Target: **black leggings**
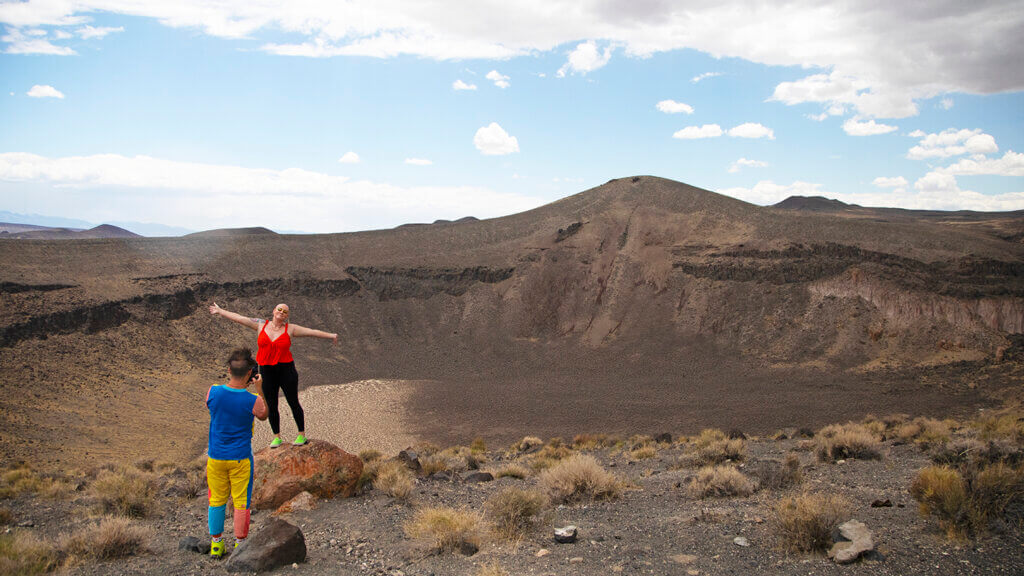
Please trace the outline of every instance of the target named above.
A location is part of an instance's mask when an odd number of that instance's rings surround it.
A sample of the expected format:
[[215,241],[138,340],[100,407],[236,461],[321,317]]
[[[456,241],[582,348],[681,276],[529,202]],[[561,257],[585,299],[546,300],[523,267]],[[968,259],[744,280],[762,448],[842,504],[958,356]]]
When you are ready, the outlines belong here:
[[290,408],[299,431],[304,431],[304,413],[298,399],[298,375],[293,362],[287,362],[274,365],[261,365],[259,371],[263,382],[262,386],[269,413],[269,420],[272,431],[276,435],[280,433],[280,414],[278,410],[279,389],[283,392]]

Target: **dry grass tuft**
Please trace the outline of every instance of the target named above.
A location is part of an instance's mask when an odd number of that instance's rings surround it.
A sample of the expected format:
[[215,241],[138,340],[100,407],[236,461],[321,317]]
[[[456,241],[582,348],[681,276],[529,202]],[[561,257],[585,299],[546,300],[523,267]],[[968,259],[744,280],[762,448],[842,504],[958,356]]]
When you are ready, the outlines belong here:
[[692,457],[696,465],[709,465],[718,464],[728,461],[738,462],[745,458],[746,450],[745,441],[741,438],[730,438],[719,429],[704,429],[693,441],[694,452]]
[[933,515],[937,517],[940,525],[950,537],[962,536],[965,522],[967,518],[967,487],[962,476],[957,470],[944,466],[931,466],[921,470],[912,482],[910,489],[912,496],[918,501],[922,515]]
[[800,495],[782,498],[774,507],[774,518],[781,543],[784,548],[792,552],[802,552],[823,551],[832,545],[832,533],[843,520],[848,512],[850,505],[844,498],[834,495],[805,493]]
[[532,526],[536,518],[543,510],[548,502],[548,498],[538,490],[532,489],[507,488],[490,497],[485,504],[487,516],[495,526],[495,531],[504,538],[511,540],[523,536]]
[[688,493],[694,498],[744,496],[748,496],[754,492],[754,485],[749,479],[733,466],[727,465],[718,465],[716,466],[708,466],[700,469],[688,488]]
[[145,543],[154,535],[151,529],[141,526],[126,518],[106,518],[97,525],[86,528],[63,539],[60,547],[71,559],[98,559],[102,560],[127,557],[149,550]]
[[439,455],[436,455],[420,458],[421,469],[424,476],[429,476],[432,474],[449,470],[449,462],[446,457]]
[[58,561],[58,555],[53,546],[41,541],[36,537],[24,532],[17,532],[12,534],[0,534],[0,574],[23,575],[28,576],[47,573],[57,567]]
[[519,479],[523,479],[532,475],[532,470],[525,466],[518,464],[508,464],[491,472],[495,479],[505,477],[511,477]]
[[949,538],[961,538],[971,533],[983,533],[987,531],[991,523],[1004,518],[1008,508],[1024,506],[1024,471],[1001,462],[980,467],[968,465],[956,469],[946,466],[931,466],[920,471],[910,486],[910,492],[919,503],[921,514],[935,516]]
[[547,444],[539,451],[534,454],[530,463],[533,468],[538,471],[548,469],[556,465],[560,462],[570,457],[574,454],[573,450],[559,442]]
[[13,514],[9,508],[3,507],[5,508],[0,508],[0,525],[6,525],[11,523],[13,519]]
[[486,453],[487,449],[486,443],[483,438],[477,436],[470,445],[470,449],[472,453],[477,454],[482,454]]
[[879,439],[865,426],[855,423],[851,423],[844,425],[829,425],[819,431],[815,437],[815,446],[818,457],[821,461],[833,461],[841,459],[877,459],[881,458]]
[[1024,443],[1024,414],[1016,412],[1012,412],[1004,414],[988,416],[970,423],[976,429],[983,440],[1005,439],[1018,444]]
[[42,480],[39,475],[26,464],[22,464],[14,468],[4,471],[0,476],[0,499],[7,499],[12,498],[24,493],[36,493],[42,484]]
[[368,449],[359,452],[358,456],[362,461],[365,464],[378,460],[382,457],[382,453],[375,449]]
[[412,473],[402,462],[395,460],[377,461],[364,468],[364,473],[370,476],[369,480],[375,488],[399,500],[407,500],[416,484]]
[[648,459],[656,457],[658,453],[657,447],[653,444],[649,444],[634,448],[629,454],[632,459],[637,460]]
[[896,436],[903,441],[912,441],[926,449],[943,444],[950,441],[951,427],[948,422],[927,418],[919,417],[910,422],[905,423],[896,428]]
[[104,512],[130,517],[146,517],[154,513],[157,507],[156,495],[158,487],[157,477],[151,473],[132,469],[124,469],[119,471],[101,470],[91,486],[91,492],[98,500]]
[[429,507],[417,510],[412,519],[405,524],[405,531],[408,536],[415,539],[428,541],[435,550],[446,552],[457,550],[466,545],[479,546],[482,521],[478,514],[467,509],[456,509],[444,507]]
[[539,479],[540,486],[549,496],[552,502],[560,503],[582,500],[587,498],[598,499],[611,499],[617,497],[622,489],[622,483],[612,474],[607,472],[593,456],[576,454],[542,473]]
[[512,450],[518,452],[524,452],[533,448],[544,445],[544,442],[539,437],[527,436],[512,446]]

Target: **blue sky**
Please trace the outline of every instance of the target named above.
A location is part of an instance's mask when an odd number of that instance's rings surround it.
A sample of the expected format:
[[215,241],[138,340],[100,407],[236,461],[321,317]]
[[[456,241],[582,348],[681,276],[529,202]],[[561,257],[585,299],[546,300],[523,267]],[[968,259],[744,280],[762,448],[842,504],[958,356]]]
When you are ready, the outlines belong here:
[[[468,216],[493,217],[523,211],[620,177],[645,173],[670,178],[760,204],[773,204],[791,195],[821,195],[863,205],[929,209],[1024,210],[1024,133],[1024,70],[1016,63],[1024,52],[1024,12],[1013,2],[827,3],[621,1],[474,2],[381,0],[376,2],[155,2],[50,0],[0,3],[0,211],[77,219],[89,223],[148,223],[194,230],[261,225],[278,231],[341,232]],[[133,224],[134,230],[153,234],[161,229]]]

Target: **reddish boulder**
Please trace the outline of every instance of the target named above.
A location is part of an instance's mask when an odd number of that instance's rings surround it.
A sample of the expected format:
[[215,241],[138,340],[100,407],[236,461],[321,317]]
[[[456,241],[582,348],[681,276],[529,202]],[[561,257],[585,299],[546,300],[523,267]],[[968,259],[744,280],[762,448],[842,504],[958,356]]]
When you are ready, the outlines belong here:
[[275,509],[305,490],[322,499],[353,496],[362,470],[362,461],[356,456],[348,453],[328,442],[311,439],[305,446],[290,446],[274,449],[264,448],[255,454],[255,476],[253,496],[254,507],[258,509]]

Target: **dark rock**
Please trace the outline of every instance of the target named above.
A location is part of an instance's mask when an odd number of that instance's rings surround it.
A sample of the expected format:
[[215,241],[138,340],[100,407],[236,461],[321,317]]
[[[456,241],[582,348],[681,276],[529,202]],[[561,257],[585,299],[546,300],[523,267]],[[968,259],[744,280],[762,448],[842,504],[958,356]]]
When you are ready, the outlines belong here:
[[423,470],[417,454],[409,448],[401,451],[396,458],[400,461],[416,474],[418,474]]
[[458,478],[457,474],[453,471],[449,470],[437,471],[424,479],[428,481],[443,482],[454,482]]
[[655,442],[660,443],[664,443],[668,444],[672,443],[672,435],[666,432],[665,433],[661,433],[654,436]]
[[492,474],[488,472],[474,472],[466,475],[463,479],[464,482],[473,483],[489,482],[495,480]]
[[561,528],[556,528],[554,531],[554,538],[556,542],[564,544],[567,543],[574,543],[577,538],[577,527],[573,525],[569,525]]
[[208,554],[210,550],[210,541],[207,539],[200,540],[199,538],[192,536],[187,536],[179,540],[178,549],[203,554]]
[[797,432],[797,437],[808,438],[813,438],[815,435],[814,431],[808,428],[800,428]]
[[235,549],[224,567],[230,572],[263,572],[291,564],[304,562],[306,557],[306,546],[304,536],[299,528],[283,520],[273,519],[259,531],[249,536],[244,543]]
[[893,507],[891,500],[887,499],[884,500],[878,499],[872,502],[871,507],[875,508],[882,507]]
[[728,434],[729,439],[739,439],[746,440],[747,436],[741,431],[737,429],[731,429]]

